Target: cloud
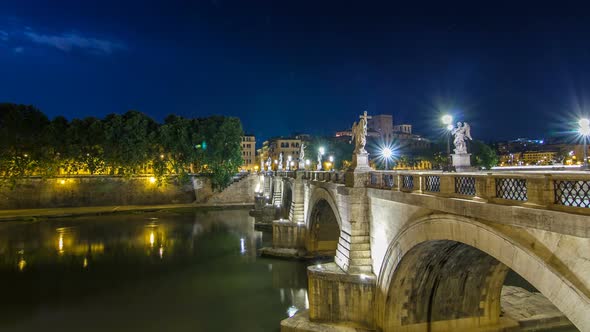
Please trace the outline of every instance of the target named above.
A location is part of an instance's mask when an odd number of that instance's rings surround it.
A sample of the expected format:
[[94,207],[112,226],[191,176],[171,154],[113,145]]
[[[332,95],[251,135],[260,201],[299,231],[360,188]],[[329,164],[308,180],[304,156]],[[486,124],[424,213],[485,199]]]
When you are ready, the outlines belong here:
[[3,41],[8,41],[9,37],[9,35],[6,31],[0,30],[0,40]]
[[101,39],[85,37],[75,33],[69,33],[57,35],[40,34],[28,29],[23,33],[29,40],[35,43],[56,48],[65,52],[71,51],[74,49],[81,49],[96,53],[109,55],[110,54],[117,50],[124,50],[126,47],[122,44],[117,42]]
[[16,53],[22,53],[24,50],[24,48],[20,46],[16,47],[12,50]]

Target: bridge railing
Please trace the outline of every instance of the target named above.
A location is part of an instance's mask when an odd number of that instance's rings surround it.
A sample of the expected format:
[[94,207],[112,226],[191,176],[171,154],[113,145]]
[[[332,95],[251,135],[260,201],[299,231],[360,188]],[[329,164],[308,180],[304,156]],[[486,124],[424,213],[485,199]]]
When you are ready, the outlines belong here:
[[280,170],[282,171],[276,171],[276,175],[281,177],[296,178],[296,171],[286,171]]
[[344,172],[340,171],[305,171],[304,175],[304,179],[312,181],[332,182],[335,183],[344,184],[345,179]]
[[405,171],[371,171],[368,176],[367,187],[379,189],[446,197],[489,201],[495,203],[509,205],[520,205],[546,208],[585,214],[590,214],[590,174],[581,172],[529,173],[518,172],[510,173],[506,172],[490,173],[476,172],[468,173],[417,172]]

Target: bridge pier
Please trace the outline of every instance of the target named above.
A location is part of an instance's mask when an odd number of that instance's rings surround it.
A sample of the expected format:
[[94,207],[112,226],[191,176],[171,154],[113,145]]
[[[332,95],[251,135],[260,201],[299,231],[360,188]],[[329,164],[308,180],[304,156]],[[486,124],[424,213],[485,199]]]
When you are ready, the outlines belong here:
[[272,201],[272,205],[277,206],[275,207],[280,207],[282,202],[282,191],[283,189],[282,178],[278,176],[277,176],[273,178],[273,188]]
[[303,183],[304,172],[298,170],[295,174],[295,178],[292,184],[292,199],[289,214],[289,221],[293,223],[305,223],[304,206],[305,198],[304,181]]
[[[263,248],[259,250],[262,255],[289,258],[311,258],[307,251],[308,231],[306,227],[304,209],[305,191],[303,179],[304,175],[304,171],[298,171],[294,173],[294,179],[286,178],[276,177],[272,184],[277,188],[281,188],[281,190],[275,189],[273,196],[273,206],[285,208],[283,205],[288,205],[288,218],[281,218],[272,222],[272,231],[273,235],[272,248]],[[284,202],[283,198],[287,196],[285,191],[290,191],[291,202]],[[284,183],[284,181],[289,181],[289,183]]]
[[[286,332],[321,331],[342,331],[373,330],[377,328],[375,319],[376,277],[372,270],[372,262],[370,248],[370,233],[369,202],[364,185],[368,174],[360,171],[346,174],[346,186],[337,187],[343,201],[339,202],[332,202],[329,194],[324,191],[317,191],[311,198],[307,221],[309,228],[308,250],[312,249],[315,243],[317,249],[321,240],[319,236],[314,237],[314,227],[322,227],[321,218],[326,218],[328,209],[340,208],[338,225],[340,229],[334,263],[319,264],[308,267],[308,288],[309,310],[305,313],[296,317],[281,321],[281,331]],[[327,204],[328,200],[333,205]]]

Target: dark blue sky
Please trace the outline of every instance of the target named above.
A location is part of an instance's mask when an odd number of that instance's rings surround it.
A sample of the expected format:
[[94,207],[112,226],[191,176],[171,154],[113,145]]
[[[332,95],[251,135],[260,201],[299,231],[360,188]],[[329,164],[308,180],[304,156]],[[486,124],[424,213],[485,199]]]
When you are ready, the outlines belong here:
[[393,114],[395,121],[413,123],[418,132],[432,136],[438,127],[440,113],[452,109],[457,117],[471,123],[475,138],[545,137],[567,125],[577,115],[584,112],[586,96],[590,96],[590,15],[589,5],[556,2],[560,7],[540,7],[533,2],[484,3],[414,2],[328,1],[156,1],[64,0],[58,1],[4,0],[0,5],[0,101],[34,104],[51,117],[62,114],[67,117],[102,116],[134,109],[144,112],[160,121],[169,113],[192,117],[214,114],[234,115],[241,118],[246,131],[264,137],[301,132],[327,134],[349,126],[365,108],[372,114]]

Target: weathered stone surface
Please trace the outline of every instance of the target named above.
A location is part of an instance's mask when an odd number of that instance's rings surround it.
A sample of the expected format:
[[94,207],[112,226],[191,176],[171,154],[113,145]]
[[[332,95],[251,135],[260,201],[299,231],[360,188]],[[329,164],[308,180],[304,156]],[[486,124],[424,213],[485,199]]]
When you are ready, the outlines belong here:
[[222,191],[223,192],[213,194],[209,200],[208,198],[208,202],[215,203],[254,202],[256,194],[255,189],[258,183],[258,177],[253,175],[244,178],[237,182],[233,183]]
[[502,290],[501,305],[504,316],[518,322],[519,326],[525,331],[537,331],[568,327],[574,328],[573,324],[545,297],[541,294],[527,291],[519,287],[511,286],[504,286]]
[[350,327],[343,324],[338,325],[332,324],[326,324],[309,321],[309,315],[308,311],[303,311],[290,318],[281,321],[281,332],[367,332],[371,330],[369,330],[360,328]]
[[309,313],[310,320],[314,322],[331,322],[344,323],[350,326],[362,327],[370,329],[374,328],[373,309],[374,308],[375,288],[376,280],[374,275],[370,274],[350,274],[343,271],[335,263],[329,263],[308,267],[309,289],[308,293],[310,306]]
[[74,176],[66,178],[52,178],[48,179],[34,178],[29,178],[17,181],[15,187],[7,186],[0,186],[0,209],[20,209],[95,206],[136,205],[168,204],[203,202],[213,194],[211,188],[209,180],[205,178],[194,179],[195,188],[192,183],[181,184],[174,178],[166,178],[160,187],[146,176],[128,178],[112,176]]

